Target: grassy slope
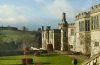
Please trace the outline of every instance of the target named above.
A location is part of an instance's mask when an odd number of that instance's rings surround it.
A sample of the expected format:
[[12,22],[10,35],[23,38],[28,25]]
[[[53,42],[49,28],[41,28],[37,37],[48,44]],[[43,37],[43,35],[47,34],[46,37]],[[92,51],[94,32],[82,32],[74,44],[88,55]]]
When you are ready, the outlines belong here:
[[[36,57],[38,56],[28,56],[32,58],[33,58],[34,63],[43,63],[43,65],[72,65],[71,60],[72,62],[72,58],[65,55],[48,55],[50,56],[46,55],[44,55],[40,56]],[[19,64],[21,63],[21,59],[25,57],[23,56],[6,56],[8,57],[4,56],[6,57],[0,57],[0,65],[6,64],[10,65]],[[83,61],[84,60],[79,60],[78,58],[78,65],[80,65]],[[12,59],[12,60],[11,61],[11,59]]]
[[[11,41],[18,42],[25,40],[25,39],[28,39],[29,36],[29,39],[34,39],[34,32],[13,31],[13,30],[0,30],[0,44],[3,44],[4,42],[10,43]],[[4,45],[2,47],[7,45]],[[0,45],[1,46],[1,45]],[[1,47],[0,48],[1,48]]]

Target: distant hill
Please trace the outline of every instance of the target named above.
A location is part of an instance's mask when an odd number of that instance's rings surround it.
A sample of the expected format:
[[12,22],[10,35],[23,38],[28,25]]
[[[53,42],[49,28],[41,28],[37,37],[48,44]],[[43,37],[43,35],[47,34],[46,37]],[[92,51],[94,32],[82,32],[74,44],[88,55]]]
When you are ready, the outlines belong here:
[[13,31],[13,29],[0,29],[0,50],[9,50],[22,49],[25,45],[30,46],[32,46],[34,42],[34,37],[35,31],[24,31],[18,30],[16,29],[15,31],[15,27]]

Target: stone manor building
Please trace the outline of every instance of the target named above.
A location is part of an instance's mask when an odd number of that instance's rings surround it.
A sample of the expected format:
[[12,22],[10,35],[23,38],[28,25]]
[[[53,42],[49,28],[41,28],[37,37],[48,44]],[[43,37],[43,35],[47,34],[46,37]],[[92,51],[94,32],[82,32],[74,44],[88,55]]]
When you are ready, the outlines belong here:
[[48,25],[47,27],[44,31],[44,27],[43,26],[42,33],[42,48],[46,50],[47,48],[47,44],[52,44],[53,46],[54,51],[55,50],[59,50],[64,51],[68,50],[68,24],[66,20],[65,13],[63,13],[63,15],[61,23],[59,23],[59,29],[51,29],[50,25],[49,27]]
[[96,5],[95,5],[90,8],[90,11],[86,12],[82,12],[75,16],[75,23],[68,23],[66,20],[66,15],[67,14],[63,13],[61,21],[58,25],[59,28],[57,29],[51,29],[50,25],[49,27],[48,25],[46,28],[45,30],[43,26],[42,29],[42,48],[46,50],[47,49],[47,45],[50,44],[52,44],[53,48],[53,50],[66,51],[79,52],[83,54],[88,55],[94,56],[96,54],[100,52],[100,4]]

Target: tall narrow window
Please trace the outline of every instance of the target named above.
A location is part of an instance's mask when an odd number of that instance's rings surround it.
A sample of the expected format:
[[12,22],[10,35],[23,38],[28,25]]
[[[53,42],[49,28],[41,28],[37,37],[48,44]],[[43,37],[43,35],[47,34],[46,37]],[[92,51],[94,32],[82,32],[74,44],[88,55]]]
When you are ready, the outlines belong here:
[[97,28],[96,23],[96,16],[94,16],[94,22],[93,20],[94,24],[94,30]]
[[91,30],[93,30],[93,17],[91,17]]
[[71,36],[74,35],[74,29],[71,29]]
[[85,31],[90,31],[90,22],[91,21],[87,20],[85,22]]
[[81,22],[79,22],[79,31],[81,31]]
[[99,28],[99,20],[98,16],[96,16],[96,20],[97,26],[96,24],[98,30]]
[[85,22],[85,31],[87,31],[87,19]]
[[67,37],[67,32],[64,32],[64,37]]
[[82,31],[85,31],[84,21],[82,21]]
[[87,24],[88,22],[87,27],[88,31],[90,31],[90,20],[87,20]]
[[94,45],[96,47],[100,46],[99,45],[99,42],[95,42]]

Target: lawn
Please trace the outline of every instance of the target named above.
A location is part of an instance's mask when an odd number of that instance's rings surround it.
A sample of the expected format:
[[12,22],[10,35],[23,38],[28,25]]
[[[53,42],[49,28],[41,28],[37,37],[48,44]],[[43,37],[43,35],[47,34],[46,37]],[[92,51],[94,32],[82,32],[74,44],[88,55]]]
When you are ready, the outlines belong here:
[[[47,55],[33,56],[31,55],[27,57],[29,58],[33,58],[33,62],[36,63],[43,63],[43,65],[72,65],[71,60],[72,62],[72,58],[66,55],[54,54],[47,54]],[[4,56],[0,57],[0,65],[16,65],[21,64],[21,59],[25,57],[22,55],[18,56]],[[78,65],[80,65],[83,61],[83,60],[78,59]]]

